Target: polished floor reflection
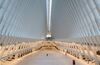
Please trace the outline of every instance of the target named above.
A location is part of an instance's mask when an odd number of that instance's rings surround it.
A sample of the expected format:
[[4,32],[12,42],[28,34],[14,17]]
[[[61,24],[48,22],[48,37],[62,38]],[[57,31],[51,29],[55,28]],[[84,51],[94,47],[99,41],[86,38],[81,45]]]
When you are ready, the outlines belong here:
[[[31,54],[27,56],[22,59],[19,60],[21,61],[15,62],[17,63],[13,65],[72,65],[72,59],[73,61],[72,57],[68,56],[69,55],[66,56],[63,54],[57,51],[41,51],[33,54]],[[87,65],[81,62],[76,60],[76,65]]]

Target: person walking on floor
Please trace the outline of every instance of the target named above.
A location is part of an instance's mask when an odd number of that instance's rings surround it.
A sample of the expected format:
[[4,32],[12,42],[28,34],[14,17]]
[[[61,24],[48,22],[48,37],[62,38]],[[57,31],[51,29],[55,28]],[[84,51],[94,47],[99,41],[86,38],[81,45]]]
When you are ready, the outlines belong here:
[[74,59],[73,61],[73,65],[75,65],[76,64]]

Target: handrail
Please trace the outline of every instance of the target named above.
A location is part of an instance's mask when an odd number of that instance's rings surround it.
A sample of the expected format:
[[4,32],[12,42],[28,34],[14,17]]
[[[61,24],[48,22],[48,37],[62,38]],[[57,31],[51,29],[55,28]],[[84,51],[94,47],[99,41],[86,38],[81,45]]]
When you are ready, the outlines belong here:
[[0,62],[1,61],[5,59],[10,56],[15,55],[27,50],[31,50],[35,47],[30,47],[32,48],[26,48],[18,50],[12,53],[0,58]]

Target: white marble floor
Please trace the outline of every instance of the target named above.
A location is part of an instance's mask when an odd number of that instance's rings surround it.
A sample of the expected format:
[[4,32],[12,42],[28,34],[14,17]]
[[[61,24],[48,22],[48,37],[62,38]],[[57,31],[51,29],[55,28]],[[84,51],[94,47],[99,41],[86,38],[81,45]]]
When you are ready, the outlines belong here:
[[[72,57],[66,56],[56,51],[43,51],[33,54],[30,55],[25,57],[15,64],[16,65],[72,65],[72,60],[74,59],[70,58]],[[78,61],[76,61],[76,65],[87,65]],[[45,55],[48,54],[48,56]]]

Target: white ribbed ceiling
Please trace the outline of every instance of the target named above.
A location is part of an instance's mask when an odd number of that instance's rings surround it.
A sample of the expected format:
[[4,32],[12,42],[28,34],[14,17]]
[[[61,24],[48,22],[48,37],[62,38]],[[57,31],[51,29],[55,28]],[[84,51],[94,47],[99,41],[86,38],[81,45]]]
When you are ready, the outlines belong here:
[[[2,35],[18,37],[30,38],[37,39],[44,39],[46,35],[48,30],[46,29],[51,29],[50,31],[55,39],[70,39],[77,40],[77,41],[81,39],[81,38],[88,39],[87,37],[96,36],[100,35],[100,0],[52,0],[52,5],[50,5],[48,10],[52,10],[51,11],[47,11],[46,0],[0,0],[0,34]],[[50,25],[48,26],[51,28],[47,28],[47,21],[49,20]],[[47,15],[47,12],[49,12],[49,15]],[[47,16],[51,16],[51,17],[47,17]],[[47,18],[51,18],[49,19]],[[81,41],[83,41],[82,39]]]
[[6,35],[20,37],[31,38],[35,39],[39,39],[44,38],[46,32],[45,27],[46,29],[46,1],[44,0],[0,0],[0,6],[1,4],[0,8],[1,6],[0,11],[0,22],[1,20],[0,25],[0,31],[2,32],[0,32],[2,35]]

